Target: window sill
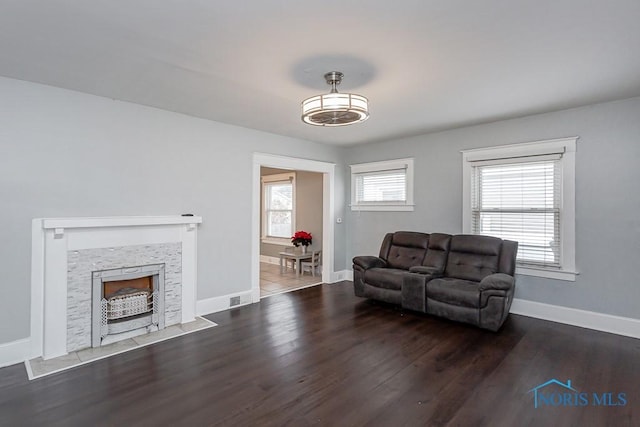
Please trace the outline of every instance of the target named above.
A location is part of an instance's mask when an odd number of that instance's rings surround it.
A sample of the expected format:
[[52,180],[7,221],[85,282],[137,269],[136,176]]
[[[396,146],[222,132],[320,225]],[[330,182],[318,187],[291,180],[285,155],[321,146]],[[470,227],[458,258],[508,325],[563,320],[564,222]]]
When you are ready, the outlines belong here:
[[354,211],[414,211],[414,205],[408,205],[404,204],[402,205],[351,205],[351,210]]
[[553,270],[539,269],[528,267],[516,267],[516,274],[529,276],[533,276],[552,279],[575,282],[578,273],[569,271],[561,270]]
[[261,239],[261,242],[267,244],[271,244],[283,246],[292,246],[290,239],[284,238],[266,237]]

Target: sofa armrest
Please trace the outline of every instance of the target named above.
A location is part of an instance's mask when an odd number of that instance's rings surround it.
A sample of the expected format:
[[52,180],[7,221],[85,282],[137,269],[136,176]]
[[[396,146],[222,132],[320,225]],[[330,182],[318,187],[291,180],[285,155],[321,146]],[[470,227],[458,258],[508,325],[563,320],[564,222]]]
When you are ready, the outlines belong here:
[[353,264],[359,267],[364,270],[372,268],[386,267],[387,263],[383,259],[373,256],[358,256],[353,258]]
[[442,274],[441,270],[435,267],[419,266],[412,266],[414,267],[410,267],[409,271],[412,273],[422,274],[425,275],[429,275],[433,278],[441,277],[443,275]]
[[401,306],[405,309],[407,309],[426,313],[426,285],[433,277],[428,274],[421,274],[409,272],[403,275],[403,280],[401,290]]
[[513,289],[515,282],[515,277],[502,273],[496,273],[485,277],[479,284],[479,291],[494,290],[502,290],[507,291]]

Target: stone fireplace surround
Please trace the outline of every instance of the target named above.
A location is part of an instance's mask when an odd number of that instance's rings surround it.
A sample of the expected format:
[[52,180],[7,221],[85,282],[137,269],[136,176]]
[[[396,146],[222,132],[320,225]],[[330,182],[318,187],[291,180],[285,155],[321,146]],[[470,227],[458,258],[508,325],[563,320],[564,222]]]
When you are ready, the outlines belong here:
[[[67,352],[77,351],[94,345],[94,334],[100,336],[93,321],[101,318],[100,302],[101,298],[102,282],[100,278],[116,270],[149,270],[155,263],[155,270],[161,265],[166,283],[166,290],[163,282],[163,301],[162,324],[168,326],[181,323],[181,243],[174,243],[139,245],[68,251],[67,304]],[[114,342],[113,338],[123,334],[106,336],[107,342]],[[96,274],[100,277],[96,288]],[[146,322],[137,321],[142,327]],[[86,285],[92,283],[91,287]]]
[[154,262],[166,262],[160,258],[165,253],[178,262],[175,268],[179,273],[180,286],[171,292],[176,303],[168,316],[176,323],[186,323],[195,320],[196,297],[197,225],[203,221],[199,216],[155,216],[151,217],[58,218],[34,219],[32,223],[32,275],[31,316],[32,356],[49,359],[67,354],[69,350],[68,343],[77,341],[70,331],[78,325],[69,325],[69,319],[73,317],[73,310],[69,311],[69,300],[74,298],[69,275],[75,254],[99,253],[103,250],[130,253],[139,259],[151,256]]

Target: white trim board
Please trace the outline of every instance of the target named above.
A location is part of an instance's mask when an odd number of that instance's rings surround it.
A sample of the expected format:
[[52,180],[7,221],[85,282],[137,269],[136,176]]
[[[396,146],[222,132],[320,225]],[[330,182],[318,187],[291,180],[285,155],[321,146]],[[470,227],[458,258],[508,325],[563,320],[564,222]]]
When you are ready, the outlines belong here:
[[260,219],[261,215],[260,198],[261,183],[260,176],[260,168],[263,166],[283,169],[316,172],[323,174],[323,240],[322,249],[323,253],[322,282],[329,283],[333,277],[334,264],[335,228],[335,215],[334,208],[336,195],[335,184],[335,164],[326,162],[254,152],[253,160],[252,205],[252,231],[251,252],[251,283],[252,301],[257,303],[260,299],[259,266],[260,258]]
[[[229,294],[205,299],[196,301],[196,315],[201,316],[247,305],[252,303],[252,290]],[[240,297],[240,304],[232,306],[230,304],[230,299],[233,297]],[[259,302],[259,298],[258,300],[254,302]]]
[[640,339],[640,319],[636,319],[617,316],[589,311],[519,299],[514,299],[511,308],[510,313],[530,317],[596,330]]
[[[413,202],[414,200],[414,158],[398,159],[356,164],[350,165],[351,194],[350,201],[350,206],[352,211],[413,211],[415,206]],[[396,170],[405,170],[405,198],[404,202],[400,201],[372,202],[358,202],[357,198],[358,190],[358,181],[357,177],[363,174],[379,174]]]
[[2,344],[0,344],[0,368],[24,362],[29,356],[32,344],[30,338],[26,338]]
[[339,271],[334,273],[334,278],[336,279],[332,282],[344,281],[343,280],[349,281],[353,281],[353,270],[349,269],[349,270],[344,269],[346,270]]
[[198,224],[202,223],[202,217],[198,216],[181,216],[132,216],[110,217],[92,217],[70,218],[46,218],[42,220],[42,228],[47,229],[86,228],[113,227],[132,226],[170,225],[189,224]]
[[[199,300],[196,303],[196,316],[202,316],[255,303],[259,303],[261,298],[254,298],[253,289],[251,290],[235,293]],[[302,286],[291,290],[297,290],[309,287],[316,286],[321,283],[333,283],[345,280],[352,280],[352,270],[343,270],[341,271],[334,271],[329,275],[332,280],[319,282],[314,284]],[[240,304],[230,307],[230,298],[240,296]],[[270,258],[279,264],[279,258],[272,257],[260,256],[261,260],[264,258]],[[290,289],[285,292],[290,292]]]

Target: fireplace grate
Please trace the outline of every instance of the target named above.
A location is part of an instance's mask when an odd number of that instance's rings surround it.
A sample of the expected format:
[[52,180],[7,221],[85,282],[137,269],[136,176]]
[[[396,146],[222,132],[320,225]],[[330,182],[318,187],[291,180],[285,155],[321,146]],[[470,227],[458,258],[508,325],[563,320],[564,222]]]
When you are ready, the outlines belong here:
[[119,295],[113,296],[107,299],[103,300],[103,309],[105,313],[106,320],[115,320],[149,312],[153,310],[153,295],[150,291],[144,290],[133,290],[133,291]]

